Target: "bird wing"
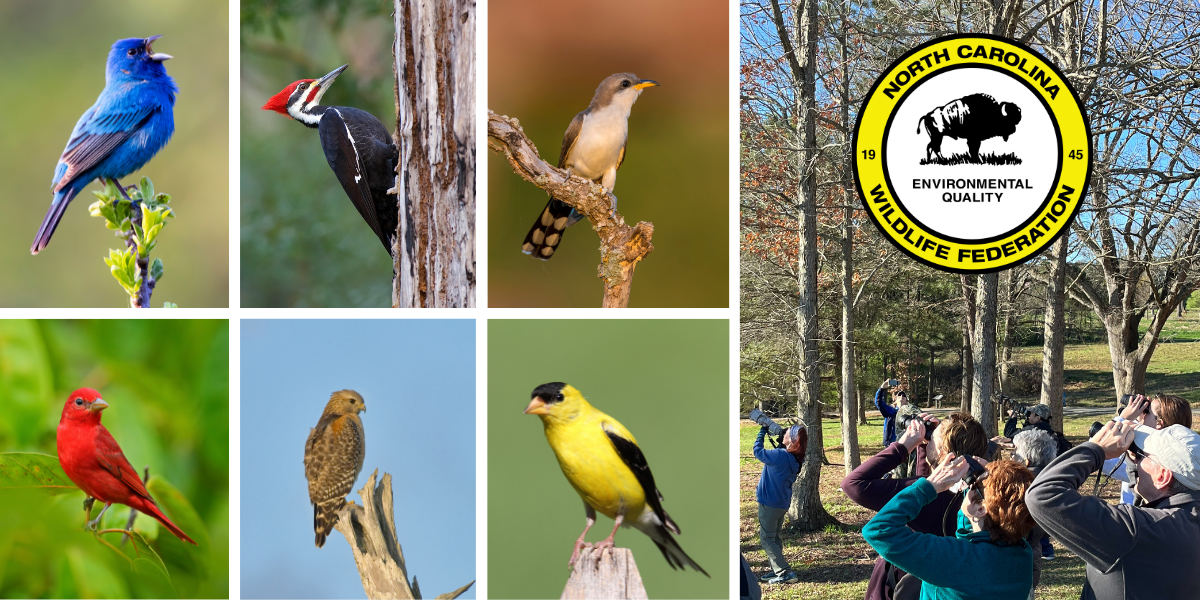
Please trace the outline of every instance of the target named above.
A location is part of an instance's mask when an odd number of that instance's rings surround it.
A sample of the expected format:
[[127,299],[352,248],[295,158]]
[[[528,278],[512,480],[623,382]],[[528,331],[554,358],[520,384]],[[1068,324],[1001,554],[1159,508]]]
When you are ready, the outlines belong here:
[[53,191],[57,192],[67,185],[78,175],[94,167],[110,155],[112,151],[138,131],[160,106],[151,101],[128,105],[113,106],[110,102],[99,101],[83,114],[74,129],[57,166],[53,183]]
[[306,477],[311,484],[316,481],[319,476],[321,467],[321,461],[316,449],[317,444],[322,438],[324,433],[333,421],[337,419],[338,415],[333,413],[323,414],[317,425],[312,430],[306,442],[304,461]]
[[617,169],[619,169],[623,163],[625,159],[626,153],[627,141],[626,139],[626,143],[622,144],[618,160]]
[[372,195],[363,162],[354,144],[354,137],[339,109],[330,107],[324,114],[319,125],[319,132],[327,162],[335,173],[344,190],[360,214],[378,237],[383,238]]
[[678,533],[678,529],[665,512],[661,504],[662,496],[656,487],[653,476],[644,455],[635,441],[631,440],[621,426],[614,427],[612,423],[605,421],[601,426],[617,453],[625,464],[633,473],[643,489],[645,500],[651,507],[654,513],[664,525]]
[[557,168],[565,168],[565,164],[568,156],[576,141],[581,130],[584,119],[587,111],[582,111],[575,116],[569,125],[564,135]]
[[126,485],[136,494],[153,503],[155,502],[146,489],[141,479],[123,454],[122,450],[106,428],[101,425],[96,438],[97,459],[100,465],[107,471]]

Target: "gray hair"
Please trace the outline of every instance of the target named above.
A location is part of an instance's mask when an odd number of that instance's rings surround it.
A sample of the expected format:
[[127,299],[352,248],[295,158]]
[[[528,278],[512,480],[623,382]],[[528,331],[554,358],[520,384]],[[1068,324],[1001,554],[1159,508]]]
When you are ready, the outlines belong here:
[[1020,432],[1013,437],[1013,442],[1015,446],[1015,460],[1022,461],[1030,468],[1046,467],[1057,456],[1057,443],[1049,433],[1040,429],[1028,429]]

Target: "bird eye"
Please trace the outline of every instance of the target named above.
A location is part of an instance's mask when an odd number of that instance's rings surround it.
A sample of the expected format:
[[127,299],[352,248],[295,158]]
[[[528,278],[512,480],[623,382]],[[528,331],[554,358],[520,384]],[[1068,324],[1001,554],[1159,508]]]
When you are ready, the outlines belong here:
[[83,399],[81,398],[76,398],[75,400],[75,404],[78,406],[82,406],[83,404]]
[[127,54],[132,57],[133,56],[135,56],[138,52],[139,51],[135,48],[131,48],[128,52]]
[[621,84],[622,89],[623,88],[628,88],[631,84],[629,80],[623,80]]
[[560,401],[560,402],[564,400],[564,395],[560,393],[555,396],[555,401]]

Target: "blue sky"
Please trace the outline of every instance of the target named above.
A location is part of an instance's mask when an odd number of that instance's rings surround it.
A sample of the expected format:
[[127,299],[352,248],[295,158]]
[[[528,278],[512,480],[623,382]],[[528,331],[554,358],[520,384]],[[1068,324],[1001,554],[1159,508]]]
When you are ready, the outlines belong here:
[[[358,492],[374,469],[392,474],[396,528],[410,578],[415,575],[425,598],[446,593],[476,579],[475,552],[475,389],[475,322],[471,320],[388,320],[243,320],[241,326],[241,594],[245,598],[366,598],[349,546],[339,531],[331,533],[323,549],[315,548],[312,511],[303,470],[303,445],[333,391],[349,388],[362,394],[367,410],[362,414],[368,447],[363,469],[349,498],[361,504]],[[476,598],[474,586],[462,598]]]

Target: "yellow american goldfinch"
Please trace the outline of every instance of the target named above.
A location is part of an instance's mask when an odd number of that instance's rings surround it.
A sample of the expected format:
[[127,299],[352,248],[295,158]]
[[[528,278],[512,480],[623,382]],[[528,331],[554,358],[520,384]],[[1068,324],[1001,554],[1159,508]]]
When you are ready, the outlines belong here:
[[[612,548],[616,531],[622,525],[635,527],[653,540],[672,568],[690,567],[708,576],[706,572],[682,550],[670,533],[680,534],[680,530],[662,507],[662,494],[658,491],[646,459],[632,434],[616,420],[593,407],[576,388],[561,382],[539,385],[532,393],[532,400],[523,412],[541,417],[546,437],[565,476],[585,502],[586,526],[576,542],[568,565],[574,565],[582,548]],[[594,545],[584,543],[584,537],[595,522],[597,511],[615,520],[613,531],[608,538]]]

